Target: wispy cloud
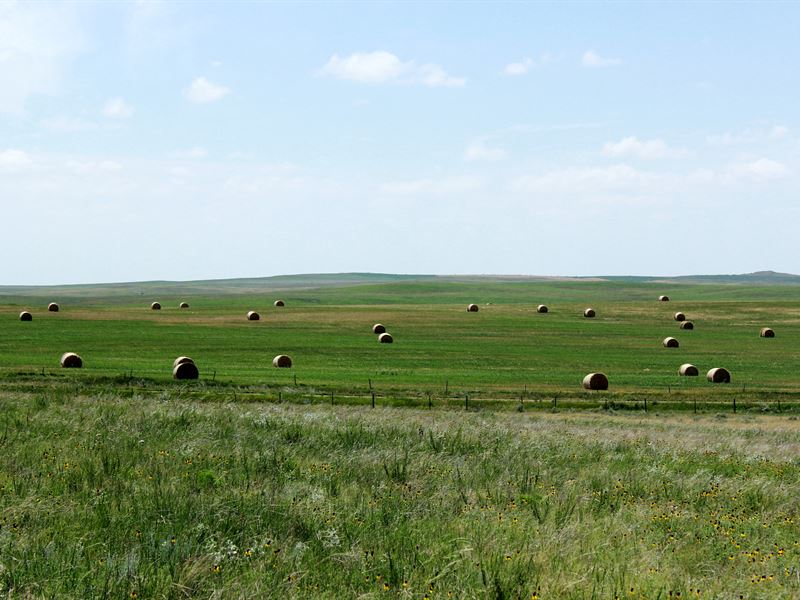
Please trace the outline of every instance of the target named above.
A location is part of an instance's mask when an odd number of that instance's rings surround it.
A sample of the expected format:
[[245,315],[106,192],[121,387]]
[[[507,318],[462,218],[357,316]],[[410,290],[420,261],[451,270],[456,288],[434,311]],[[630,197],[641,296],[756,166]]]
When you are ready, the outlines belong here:
[[641,159],[679,158],[685,156],[689,153],[685,149],[669,147],[662,139],[640,140],[636,136],[631,136],[623,139],[617,142],[607,142],[603,148],[603,154],[610,157],[633,157]]
[[706,138],[708,144],[714,146],[730,146],[740,144],[745,144],[768,140],[777,140],[784,139],[789,133],[789,128],[783,125],[774,125],[765,127],[748,128],[737,131],[731,131],[720,134],[711,135]]
[[8,171],[16,171],[28,168],[33,165],[33,160],[29,154],[24,151],[17,149],[8,149],[0,152],[0,169]]
[[527,192],[543,192],[584,193],[598,190],[624,190],[639,189],[652,184],[659,180],[659,175],[651,172],[639,170],[627,164],[618,164],[602,167],[572,167],[554,170],[536,175],[524,175],[512,181],[511,187],[514,191]]
[[789,132],[789,128],[785,126],[780,125],[776,125],[771,128],[768,136],[772,139],[780,139],[785,137]]
[[231,93],[230,89],[224,86],[212,83],[204,77],[198,77],[192,81],[191,85],[185,92],[186,98],[192,102],[197,103],[209,103],[217,101],[225,97]]
[[466,83],[466,78],[460,77],[455,77],[448,75],[440,65],[430,64],[424,64],[416,68],[415,76],[411,79],[411,83],[415,81],[430,87],[463,87]]
[[593,50],[587,50],[582,56],[581,63],[584,67],[595,68],[600,68],[617,66],[622,64],[621,59],[615,58],[603,57]]
[[96,122],[80,118],[61,116],[44,118],[40,122],[41,127],[49,131],[59,133],[73,133],[94,130],[98,128],[98,124]]
[[82,160],[73,159],[66,161],[65,166],[68,171],[78,175],[82,175],[105,172],[114,172],[122,169],[122,165],[116,161],[110,160]]
[[185,150],[181,150],[173,152],[170,156],[174,158],[183,159],[199,159],[208,157],[208,151],[204,147],[196,146]]
[[532,58],[528,57],[519,62],[510,63],[505,66],[503,71],[505,75],[514,76],[525,75],[533,67],[534,63]]
[[709,186],[711,190],[722,190],[729,186],[754,185],[763,185],[791,176],[790,168],[781,162],[763,157],[753,160],[739,161],[717,169],[698,168],[688,172],[645,170],[623,163],[606,166],[569,167],[519,176],[511,181],[509,186],[512,191],[538,195],[573,197],[587,199],[603,195],[606,199],[632,201],[658,197],[667,198],[696,189],[698,185]]
[[464,152],[464,159],[470,161],[496,161],[501,160],[506,157],[507,153],[503,148],[489,146],[483,141],[475,141],[468,145]]
[[119,97],[112,98],[107,101],[104,106],[102,112],[105,117],[113,119],[127,119],[133,116],[134,112],[134,108]]
[[789,174],[789,170],[786,165],[780,162],[766,158],[758,158],[760,159],[734,165],[728,168],[728,174],[737,177],[743,177],[762,181],[781,178]]
[[66,67],[85,47],[82,33],[76,22],[73,8],[67,4],[46,5],[37,3],[9,2],[0,2],[0,113],[23,114],[29,97],[38,94],[54,94],[58,92]]
[[419,65],[414,61],[403,61],[391,52],[381,50],[367,53],[357,52],[344,57],[334,54],[322,68],[321,73],[343,80],[374,84],[385,83],[398,83],[423,85],[431,87],[460,87],[466,84],[466,79],[462,77],[454,77],[450,75],[439,65],[432,63],[427,63]]
[[740,185],[744,183],[759,184],[765,184],[769,182],[785,178],[791,175],[790,169],[782,162],[762,157],[757,159],[741,160],[718,169],[699,168],[690,173],[685,179],[692,184],[717,185]]
[[531,57],[526,57],[518,62],[513,62],[506,65],[503,70],[503,74],[510,76],[520,76],[528,73],[532,69],[546,64],[552,62],[553,56],[549,53],[543,53],[538,60]]
[[393,181],[381,184],[377,187],[381,193],[400,196],[433,195],[447,195],[455,193],[464,193],[476,190],[483,186],[483,179],[471,176],[448,176],[439,178],[424,178]]

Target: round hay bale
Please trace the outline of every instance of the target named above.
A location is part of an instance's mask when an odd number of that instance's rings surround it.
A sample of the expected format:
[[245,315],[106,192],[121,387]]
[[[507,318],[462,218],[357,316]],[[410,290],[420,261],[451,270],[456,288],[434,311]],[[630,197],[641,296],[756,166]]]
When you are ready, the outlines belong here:
[[599,373],[588,373],[583,379],[582,384],[585,389],[590,390],[607,390],[609,383],[606,375],[598,372]]
[[160,310],[161,308],[161,304],[158,302],[152,302],[150,307],[152,311],[153,310]]
[[713,368],[708,371],[707,376],[707,381],[714,383],[730,383],[731,379],[731,375],[726,369],[722,368]]
[[584,311],[584,317],[587,318],[593,318],[597,315],[596,314],[595,310],[592,308],[586,308]]
[[676,312],[674,315],[674,320],[680,322],[686,321],[686,317],[684,313],[680,312]]
[[260,320],[260,314],[254,311],[249,311],[247,314],[247,319],[251,321],[256,321]]
[[696,366],[689,363],[685,363],[680,366],[679,371],[680,376],[699,376],[699,371]]
[[49,312],[58,312],[60,308],[58,304],[54,302],[50,302],[47,307]]
[[775,334],[774,330],[768,327],[765,327],[760,330],[760,337],[769,338],[774,338]]
[[273,367],[280,368],[290,368],[292,365],[292,359],[287,355],[276,355],[272,361]]
[[372,328],[372,332],[375,334],[381,334],[386,332],[386,330],[385,326],[379,323],[375,323]]
[[184,362],[174,366],[173,371],[173,378],[177,380],[198,379],[199,375],[199,371],[194,362]]
[[686,321],[682,321],[680,324],[680,329],[685,330],[693,330],[694,328],[693,322],[688,320]]
[[274,302],[274,306],[277,307],[284,307],[285,305],[284,301],[279,299]]
[[383,344],[389,344],[393,343],[393,338],[390,334],[385,332],[385,333],[380,334],[378,338],[379,342]]
[[537,306],[537,313],[548,313],[548,309],[549,310],[547,306],[543,304]]
[[479,310],[479,308],[477,304],[469,304],[466,310],[468,311],[466,312],[478,312]]
[[19,316],[20,321],[32,321],[32,315],[30,312],[26,311],[22,311]]
[[189,308],[189,304],[188,303],[184,301],[185,302],[180,302],[179,307],[181,309],[187,309]]
[[673,337],[668,337],[663,340],[662,345],[666,348],[677,348],[679,347],[679,343],[677,339]]
[[60,363],[62,368],[80,368],[83,366],[83,362],[81,358],[78,354],[71,352],[67,352],[62,355],[60,359]]
[[190,363],[194,363],[193,359],[187,356],[180,356],[174,360],[173,364],[173,368],[181,364],[189,362]]
[[660,295],[658,299],[662,302],[667,302],[670,300],[668,296],[664,295]]

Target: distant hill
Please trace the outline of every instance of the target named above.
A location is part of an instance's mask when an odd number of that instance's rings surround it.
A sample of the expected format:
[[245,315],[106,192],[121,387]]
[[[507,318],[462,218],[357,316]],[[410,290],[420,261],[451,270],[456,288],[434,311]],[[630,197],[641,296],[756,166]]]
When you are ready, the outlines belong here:
[[442,275],[363,273],[317,274],[286,275],[269,277],[189,281],[158,281],[47,286],[0,286],[0,301],[18,298],[86,298],[127,299],[141,297],[195,295],[211,296],[235,294],[262,294],[270,292],[310,290],[324,288],[384,284],[415,283],[433,283],[494,284],[508,282],[518,283],[601,282],[636,284],[731,284],[769,286],[774,285],[800,285],[800,276],[770,271],[761,271],[753,273],[734,275],[702,275],[667,277],[643,276],[565,277],[518,275]]
[[621,277],[611,276],[601,278],[610,281],[619,281],[648,283],[699,284],[739,284],[762,285],[800,285],[800,275],[789,274],[772,271],[758,271],[753,273],[743,274],[713,275],[700,275],[665,277]]
[[198,295],[257,294],[274,291],[312,289],[327,287],[341,287],[358,285],[436,280],[438,276],[428,275],[408,275],[369,273],[343,273],[341,274],[314,274],[286,275],[256,278],[245,278],[189,281],[157,281],[87,284],[40,286],[0,286],[0,297],[42,297],[56,295],[61,298],[94,296],[104,298],[127,298],[139,296],[164,294],[171,295],[194,294]]

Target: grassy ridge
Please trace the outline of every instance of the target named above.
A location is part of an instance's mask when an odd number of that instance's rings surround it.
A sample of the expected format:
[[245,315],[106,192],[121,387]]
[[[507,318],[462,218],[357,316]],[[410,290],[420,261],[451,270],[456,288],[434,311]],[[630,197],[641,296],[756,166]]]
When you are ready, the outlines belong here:
[[294,303],[365,304],[400,303],[483,302],[526,303],[538,297],[547,301],[591,299],[624,300],[647,300],[664,293],[685,300],[735,300],[758,298],[762,300],[796,300],[800,289],[800,276],[775,274],[768,276],[757,275],[666,278],[662,279],[642,277],[610,277],[598,279],[472,276],[397,275],[363,273],[282,276],[261,278],[174,282],[162,281],[125,283],[49,286],[0,286],[0,297],[5,305],[67,300],[72,304],[134,304],[155,296],[177,302],[187,296],[197,298],[247,296],[255,299],[274,294],[290,297]]

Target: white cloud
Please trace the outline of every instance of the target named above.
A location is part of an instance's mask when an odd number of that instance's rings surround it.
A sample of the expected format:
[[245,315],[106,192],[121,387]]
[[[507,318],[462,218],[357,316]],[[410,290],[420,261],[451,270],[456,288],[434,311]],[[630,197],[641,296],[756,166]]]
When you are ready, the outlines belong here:
[[520,61],[507,64],[503,70],[503,74],[510,76],[518,76],[526,74],[533,68],[552,62],[553,56],[549,53],[544,53],[539,57],[538,61],[531,57],[526,57]]
[[[552,166],[518,172],[517,190],[504,186],[505,176],[480,178],[468,167],[458,172],[434,169],[422,174],[401,174],[378,182],[368,173],[264,164],[256,160],[234,161],[227,156],[197,164],[155,155],[120,159],[105,153],[89,155],[48,154],[19,145],[12,153],[0,147],[0,163],[33,164],[11,176],[0,170],[0,198],[15,198],[3,204],[7,222],[17,222],[30,212],[50,215],[35,228],[8,227],[0,245],[31,248],[23,269],[6,268],[5,279],[13,283],[40,283],[255,276],[260,273],[236,271],[237,257],[264,254],[271,246],[296,248],[279,272],[390,270],[394,272],[530,272],[530,264],[519,258],[534,236],[542,247],[564,249],[551,255],[556,262],[549,274],[606,272],[603,262],[621,273],[662,271],[660,257],[677,243],[702,256],[702,244],[693,247],[703,223],[722,218],[712,245],[726,249],[725,255],[745,244],[747,250],[762,248],[763,240],[752,240],[743,234],[756,197],[769,198],[768,210],[786,243],[778,249],[791,255],[791,228],[797,214],[794,198],[793,161],[769,153],[740,158],[733,163],[746,168],[748,178],[727,185],[719,179],[725,170],[695,173],[698,184],[687,179],[692,167],[686,173],[649,171],[632,164],[558,166],[563,156],[551,156]],[[86,260],[77,265],[56,261],[44,249],[71,243]],[[327,240],[331,228],[345,232],[343,246],[297,243],[302,239]],[[782,171],[766,160],[785,161],[786,178],[762,181],[756,177]],[[112,248],[120,260],[110,265],[106,256],[91,251],[99,245]],[[396,240],[412,235],[412,245],[380,244],[375,239]],[[658,235],[668,230],[676,234],[660,246]],[[267,221],[275,235],[258,235]],[[296,214],[314,214],[317,218],[298,222]],[[166,253],[181,259],[177,261],[158,261]],[[371,262],[351,265],[352,255]],[[768,195],[754,193],[758,186],[769,187]],[[471,252],[482,244],[493,252]],[[459,231],[459,236],[441,236],[447,230]],[[210,252],[208,240],[222,240]],[[152,243],[142,247],[142,231]],[[771,245],[759,258],[775,254]],[[610,239],[620,240],[621,246],[605,243]],[[476,138],[491,145],[494,139]]]
[[607,142],[603,148],[603,154],[610,157],[624,157],[629,156],[642,159],[679,158],[687,155],[687,151],[683,149],[671,148],[661,139],[645,140],[640,140],[634,136],[622,139],[618,142]]
[[75,23],[73,7],[67,4],[49,4],[14,2],[0,2],[0,113],[23,114],[27,100],[35,94],[53,95],[58,93],[64,73],[71,59],[78,55],[84,48],[83,37]]
[[513,191],[530,192],[592,193],[598,190],[639,190],[658,182],[660,178],[657,174],[638,170],[626,164],[618,164],[605,167],[574,167],[550,171],[540,175],[526,175],[518,178],[512,182],[511,187]]
[[323,72],[341,79],[367,83],[382,83],[397,79],[411,68],[411,63],[404,63],[394,54],[384,51],[377,51],[370,53],[354,53],[347,57],[341,59],[338,54],[334,54],[322,69]]
[[504,149],[497,147],[492,147],[487,145],[481,141],[477,141],[470,144],[466,149],[464,153],[464,159],[470,161],[497,161],[505,158],[507,153]]
[[740,161],[717,170],[706,168],[697,169],[686,176],[686,181],[692,184],[719,185],[740,185],[744,183],[762,183],[787,177],[791,174],[790,170],[784,163],[763,157],[753,160]]
[[506,65],[503,72],[507,75],[513,76],[517,76],[525,74],[530,70],[534,63],[532,58],[528,57],[519,62],[513,63]]
[[640,202],[659,197],[671,203],[673,197],[691,193],[700,185],[721,191],[730,186],[740,186],[744,184],[757,184],[780,179],[790,175],[790,169],[783,163],[765,158],[739,162],[716,170],[703,167],[684,173],[641,170],[624,163],[601,167],[570,167],[518,177],[510,182],[511,191],[548,197],[565,196],[587,199],[602,199],[614,202]]
[[765,158],[761,158],[750,162],[734,165],[728,169],[728,173],[735,177],[743,177],[758,180],[765,180],[781,178],[787,175],[789,171],[785,164],[777,161]]
[[416,75],[418,81],[424,85],[431,87],[460,87],[464,86],[466,82],[465,78],[454,77],[447,74],[441,66],[434,64],[424,64],[417,68]]
[[0,151],[0,169],[10,171],[16,171],[30,167],[33,163],[33,161],[29,154],[21,150],[15,149],[7,149],[9,150]]
[[189,149],[174,152],[171,156],[175,158],[182,159],[195,159],[206,158],[208,155],[208,151],[204,147],[196,146]]
[[119,97],[108,99],[102,110],[103,115],[109,118],[118,119],[126,119],[132,117],[134,113],[134,108]]
[[202,77],[198,77],[192,81],[191,85],[185,92],[186,98],[192,102],[197,103],[208,103],[218,101],[231,93],[230,89],[224,86],[215,84]]
[[587,50],[582,56],[581,62],[584,67],[597,68],[617,66],[623,63],[619,58],[611,58],[603,57],[593,50]]
[[321,73],[335,77],[339,79],[364,83],[394,83],[419,84],[431,87],[459,87],[465,85],[466,79],[448,75],[442,67],[436,64],[430,63],[418,65],[413,61],[402,61],[395,55],[385,50],[365,53],[357,52],[345,57],[334,54],[322,68]]

